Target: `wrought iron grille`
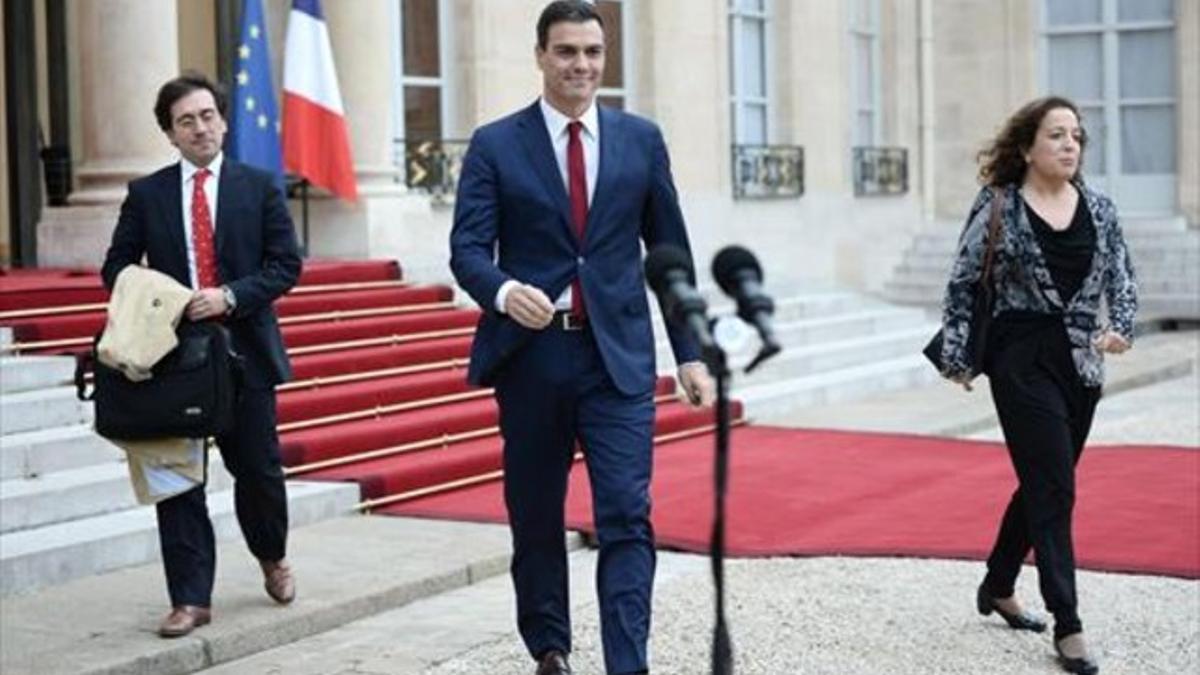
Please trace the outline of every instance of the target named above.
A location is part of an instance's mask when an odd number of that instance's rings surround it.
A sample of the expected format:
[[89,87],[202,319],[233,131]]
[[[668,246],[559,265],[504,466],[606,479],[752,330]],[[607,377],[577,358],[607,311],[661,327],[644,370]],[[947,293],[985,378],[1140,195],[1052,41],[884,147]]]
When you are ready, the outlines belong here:
[[462,162],[469,142],[461,140],[411,139],[403,142],[404,154],[404,177],[406,185],[411,189],[424,191],[441,200],[452,199],[455,193]]
[[799,198],[804,192],[804,150],[799,146],[734,145],[732,151],[733,175],[733,193],[735,199]]
[[908,153],[906,148],[896,147],[853,147],[854,183],[855,194],[859,196],[878,195],[892,195],[905,193],[909,190]]

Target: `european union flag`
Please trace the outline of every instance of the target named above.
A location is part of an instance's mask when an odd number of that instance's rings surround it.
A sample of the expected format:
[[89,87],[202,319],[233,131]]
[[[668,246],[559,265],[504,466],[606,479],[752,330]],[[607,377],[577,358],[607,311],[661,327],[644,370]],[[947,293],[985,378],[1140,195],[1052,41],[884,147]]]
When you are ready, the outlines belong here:
[[275,173],[281,191],[284,186],[280,140],[280,125],[270,72],[268,42],[261,0],[245,0],[240,41],[237,47],[231,115],[231,132],[228,137],[227,150],[229,156],[242,162]]

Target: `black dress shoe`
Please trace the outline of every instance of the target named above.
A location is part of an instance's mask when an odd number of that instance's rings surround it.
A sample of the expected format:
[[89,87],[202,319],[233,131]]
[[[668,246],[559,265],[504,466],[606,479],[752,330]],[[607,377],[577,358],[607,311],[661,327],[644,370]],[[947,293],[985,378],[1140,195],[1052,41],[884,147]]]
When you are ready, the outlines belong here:
[[1027,611],[1014,614],[1002,609],[982,584],[977,591],[977,608],[980,614],[985,616],[989,615],[994,611],[1000,615],[1011,628],[1018,630],[1027,630],[1037,633],[1044,632],[1047,627],[1046,623]]
[[536,671],[536,675],[571,675],[572,671],[565,653],[556,650],[552,650],[543,654],[539,661],[539,664]]
[[1099,665],[1086,654],[1081,657],[1070,657],[1065,655],[1062,651],[1059,645],[1059,638],[1054,641],[1055,650],[1058,656],[1060,666],[1064,671],[1081,675],[1096,675],[1099,671]]

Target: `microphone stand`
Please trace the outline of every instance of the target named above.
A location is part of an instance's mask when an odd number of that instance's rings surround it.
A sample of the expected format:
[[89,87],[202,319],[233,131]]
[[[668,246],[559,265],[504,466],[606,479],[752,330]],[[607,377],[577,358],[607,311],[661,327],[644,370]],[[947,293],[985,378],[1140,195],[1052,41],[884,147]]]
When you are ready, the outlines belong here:
[[[726,497],[728,484],[731,426],[731,417],[729,392],[732,376],[725,351],[715,342],[702,350],[702,358],[716,382],[716,397],[715,416],[716,428],[714,470],[714,514],[710,542],[710,557],[715,593],[715,620],[711,659],[711,671],[713,675],[733,675],[732,643],[725,616],[724,585],[725,529]],[[774,341],[765,341],[759,352],[746,369],[747,374],[765,361],[782,350]]]
[[729,675],[733,674],[732,655],[732,644],[725,617],[724,590],[725,508],[728,479],[730,430],[731,426],[729,387],[731,376],[727,361],[727,355],[721,347],[714,344],[712,348],[704,350],[703,357],[708,369],[715,379],[717,394],[715,411],[716,425],[714,480],[714,513],[710,543],[710,557],[715,593],[715,621],[712,646],[711,663],[713,675]]

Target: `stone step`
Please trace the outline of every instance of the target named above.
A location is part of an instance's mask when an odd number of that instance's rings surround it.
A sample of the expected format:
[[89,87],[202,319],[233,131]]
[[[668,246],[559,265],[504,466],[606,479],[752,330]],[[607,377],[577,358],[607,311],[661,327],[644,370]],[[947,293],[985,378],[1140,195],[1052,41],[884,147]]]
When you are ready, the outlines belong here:
[[735,396],[744,403],[746,416],[755,421],[768,421],[772,419],[786,419],[789,412],[811,406],[843,401],[882,391],[920,386],[936,381],[939,376],[922,354],[913,354],[793,379],[746,387],[736,391]]
[[[1137,282],[1139,298],[1158,297],[1167,297],[1184,299],[1200,297],[1200,278],[1192,274],[1185,276],[1170,277],[1164,276],[1139,276]],[[932,274],[920,275],[897,275],[884,285],[889,298],[904,297],[923,297],[931,302],[940,301],[945,289],[946,279]]]
[[1145,314],[1152,314],[1160,317],[1196,321],[1200,321],[1200,294],[1194,293],[1190,294],[1177,294],[1169,295],[1147,294],[1139,296],[1139,312]]
[[1188,231],[1187,219],[1180,215],[1163,217],[1155,216],[1126,215],[1121,217],[1121,223],[1124,230],[1128,233],[1154,233],[1183,232]]
[[[1200,270],[1187,270],[1176,275],[1162,274],[1143,274],[1139,271],[1137,281],[1139,298],[1154,296],[1167,296],[1188,298],[1200,296]],[[948,274],[938,274],[931,272],[920,274],[899,272],[884,284],[885,293],[889,299],[895,299],[897,295],[909,298],[911,291],[926,298],[940,300],[946,286]]]
[[[38,477],[0,481],[0,533],[12,532],[90,517],[137,507],[137,503],[130,481],[127,463],[121,461],[49,473]],[[225,469],[219,452],[214,450],[209,457],[209,492],[227,489],[232,485],[232,479]]]
[[[1120,223],[1126,235],[1131,236],[1155,236],[1176,233],[1186,233],[1193,230],[1189,228],[1186,219],[1182,216],[1149,216],[1122,214]],[[930,225],[922,234],[928,234],[934,236],[958,236],[963,226],[963,220],[955,218],[940,218]]]
[[[1127,242],[1133,256],[1172,254],[1192,258],[1200,255],[1200,237],[1174,238],[1164,240],[1156,239],[1135,239]],[[958,252],[957,241],[951,239],[939,240],[935,242],[918,237],[909,248],[904,251],[905,258],[926,260],[949,260]]]
[[887,281],[884,287],[890,291],[898,291],[902,292],[912,290],[927,293],[934,291],[939,299],[946,288],[947,280],[946,276],[936,279],[931,275],[927,277],[905,277],[897,276]]
[[885,283],[882,289],[882,295],[890,301],[899,305],[923,307],[928,310],[940,310],[944,288],[944,284],[936,287],[929,285],[907,285],[896,279],[891,279]]
[[[0,534],[0,594],[7,596],[24,593],[70,580],[157,560],[160,556],[155,513],[151,505],[32,529]],[[359,488],[354,484],[305,482],[296,481],[288,483],[289,521],[292,528],[330,518],[351,513],[359,499]],[[241,536],[234,512],[232,490],[223,490],[209,495],[208,507],[218,541]]]
[[1184,276],[1173,277],[1165,276],[1161,277],[1155,276],[1150,277],[1139,276],[1137,280],[1139,295],[1174,295],[1195,297],[1200,291],[1200,277],[1195,274],[1191,274]]
[[739,359],[734,365],[735,397],[738,391],[763,384],[790,379],[796,379],[911,355],[919,352],[938,329],[938,324],[930,321],[916,326],[875,334],[787,349],[747,375],[741,371],[750,359]]
[[[786,349],[833,341],[840,341],[881,332],[913,327],[925,323],[924,312],[904,307],[892,307],[873,299],[863,299],[864,303],[876,306],[856,311],[785,322],[775,322],[774,326],[777,339]],[[759,343],[757,335],[752,327],[744,326],[744,345],[732,351],[730,355],[731,363],[744,363],[756,352]],[[657,356],[659,364],[674,364],[669,344],[664,337],[659,340]]]
[[75,359],[64,356],[0,356],[0,396],[20,392],[56,387],[72,383],[75,370]]
[[[1184,287],[1195,287],[1200,281],[1200,261],[1195,264],[1178,261],[1160,264],[1152,263],[1139,263],[1135,260],[1135,273],[1139,284],[1145,281],[1160,283],[1175,282]],[[950,266],[917,264],[905,262],[897,265],[893,273],[893,279],[911,282],[946,284],[951,271]]]
[[[865,304],[874,305],[882,304],[852,292],[831,290],[805,293],[775,298],[774,321],[778,323],[813,317],[819,317],[861,311]],[[736,306],[734,301],[722,295],[717,296],[706,296],[709,316],[714,317],[736,315]],[[650,304],[656,330],[660,322],[661,315],[657,301],[652,300]]]
[[[156,562],[80,579],[0,601],[0,670],[7,675],[79,675],[83,673],[182,675],[278,648],[290,650],[289,644],[311,635],[320,641],[339,626],[494,577],[507,590],[511,540],[507,526],[410,518],[349,515],[289,530],[288,553],[297,575],[298,601],[283,609],[264,596],[261,572],[241,539],[218,543],[214,599],[215,621],[185,639],[161,640],[153,632],[168,608],[162,566]],[[479,613],[490,609],[464,607],[466,615],[446,614],[445,630],[437,635],[404,633],[406,638],[428,645],[460,644],[465,626],[476,626]],[[323,660],[305,673],[408,673],[425,672],[381,653],[379,667],[342,665],[328,669]],[[230,666],[225,672],[258,675],[271,672],[298,675],[293,669]],[[512,631],[511,597],[493,610],[506,618],[505,631]],[[582,536],[572,533],[566,537],[568,551],[582,548]],[[388,643],[386,637],[370,648],[377,649]],[[584,574],[573,582],[585,587]],[[336,648],[329,657],[340,662]]]
[[93,418],[93,406],[91,402],[77,400],[74,386],[64,386],[6,394],[0,398],[0,430],[4,435],[41,429],[45,429],[90,422]]
[[[853,354],[863,345],[873,345],[914,329],[926,330],[928,321],[925,311],[909,309],[905,307],[888,307],[887,310],[874,311],[787,323],[775,327],[775,334],[784,350],[778,359],[793,355],[806,358],[806,354],[816,354],[818,361],[821,353],[834,359],[840,354]],[[729,354],[731,369],[740,370],[756,356],[760,343],[755,329],[743,324],[744,344]],[[666,350],[670,350],[670,345],[665,345]],[[864,358],[870,358],[869,354],[864,354]]]
[[[1195,250],[1200,244],[1200,230],[1192,230],[1160,232],[1141,232],[1123,229],[1123,237],[1132,251],[1160,249]],[[956,230],[952,232],[921,232],[914,237],[910,250],[921,253],[953,255],[957,248],[960,231]]]
[[124,454],[118,447],[94,432],[90,423],[86,423],[10,434],[0,435],[0,479],[5,480],[34,477],[50,473],[109,463],[123,460]]

